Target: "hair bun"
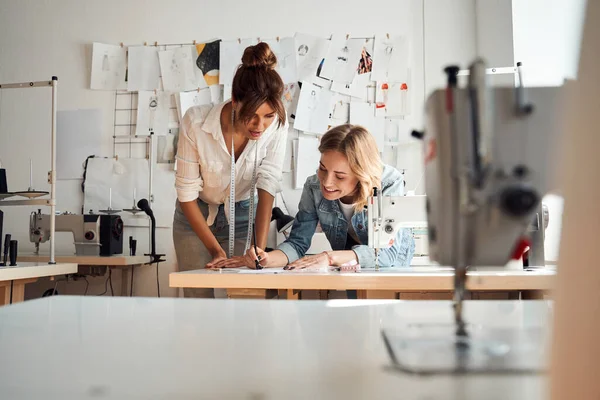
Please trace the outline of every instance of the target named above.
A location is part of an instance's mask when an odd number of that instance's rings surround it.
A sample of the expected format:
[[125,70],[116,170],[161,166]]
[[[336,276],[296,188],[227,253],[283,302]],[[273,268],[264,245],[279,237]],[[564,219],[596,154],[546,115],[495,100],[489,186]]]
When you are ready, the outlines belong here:
[[242,58],[242,63],[244,67],[262,68],[269,69],[275,69],[277,62],[277,58],[273,52],[268,44],[264,42],[261,42],[256,45],[247,47],[244,52]]

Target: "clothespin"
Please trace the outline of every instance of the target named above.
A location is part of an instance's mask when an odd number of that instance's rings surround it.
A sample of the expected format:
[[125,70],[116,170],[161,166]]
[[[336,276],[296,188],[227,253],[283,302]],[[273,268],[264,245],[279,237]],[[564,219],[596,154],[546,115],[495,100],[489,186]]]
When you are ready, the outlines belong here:
[[154,43],[155,48],[157,45],[158,47],[158,43],[156,40]]
[[193,45],[196,45],[196,40],[193,40]]
[[259,36],[257,39],[260,44],[261,40]]
[[197,90],[198,94],[200,92],[200,88],[198,86]]
[[157,91],[158,90],[154,89],[154,94],[157,95]]
[[276,38],[277,42],[281,41],[280,40],[280,38],[278,35]]
[[124,47],[124,43],[122,42],[120,42],[120,47],[123,48]]
[[387,40],[388,39],[390,38],[389,33],[386,33]]
[[147,46],[147,42],[144,42],[144,46]]
[[115,155],[115,160],[118,161],[118,154]]
[[348,33],[346,36],[346,40],[348,40],[350,35]]
[[238,38],[238,43],[241,44],[241,40],[242,39]]

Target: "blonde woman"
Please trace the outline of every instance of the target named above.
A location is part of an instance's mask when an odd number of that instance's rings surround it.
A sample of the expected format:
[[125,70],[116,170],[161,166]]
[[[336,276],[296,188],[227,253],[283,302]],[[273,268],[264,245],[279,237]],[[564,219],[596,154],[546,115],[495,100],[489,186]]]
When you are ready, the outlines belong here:
[[[321,155],[317,174],[308,178],[304,186],[297,214],[289,238],[273,251],[267,253],[259,248],[256,254],[252,248],[246,252],[244,265],[253,268],[258,255],[262,267],[278,267],[287,266],[291,269],[318,268],[328,266],[341,266],[356,263],[363,267],[371,267],[375,265],[375,251],[366,245],[368,236],[366,204],[374,186],[380,188],[384,196],[396,196],[404,194],[404,184],[401,173],[396,168],[382,164],[374,137],[364,127],[346,124],[331,129],[322,137],[319,149]],[[401,229],[391,247],[379,251],[378,261],[379,265],[385,267],[410,265],[414,252],[414,241],[409,230]],[[305,256],[318,223],[320,224],[333,250],[315,255]],[[240,265],[229,260],[220,264],[220,268]]]

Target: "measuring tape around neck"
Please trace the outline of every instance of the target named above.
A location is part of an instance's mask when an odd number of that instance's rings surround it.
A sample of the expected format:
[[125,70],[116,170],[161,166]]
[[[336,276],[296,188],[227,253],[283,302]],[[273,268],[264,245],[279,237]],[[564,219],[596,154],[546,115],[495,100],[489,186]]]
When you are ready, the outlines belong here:
[[[229,209],[229,232],[228,255],[229,259],[234,256],[235,238],[235,189],[236,165],[235,156],[234,135],[235,131],[234,127],[235,117],[235,111],[232,106],[231,130],[232,134],[231,141],[231,159]],[[258,140],[254,142],[254,147],[255,153],[251,185],[250,201],[247,236],[244,250],[244,254],[250,246],[254,221],[255,196],[256,184],[256,172],[258,160]]]

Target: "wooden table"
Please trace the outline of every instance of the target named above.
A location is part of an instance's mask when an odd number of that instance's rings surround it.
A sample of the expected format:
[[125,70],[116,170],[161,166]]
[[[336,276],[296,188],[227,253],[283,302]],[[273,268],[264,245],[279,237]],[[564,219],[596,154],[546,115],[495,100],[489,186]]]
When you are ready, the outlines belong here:
[[[548,378],[546,374],[419,376],[389,370],[391,361],[381,336],[381,329],[410,324],[453,324],[451,301],[410,302],[381,300],[285,301],[265,301],[204,299],[68,296],[51,296],[0,309],[1,338],[0,343],[0,399],[246,399],[250,400],[295,399],[443,399],[478,400],[482,399],[541,400],[547,397]],[[467,301],[464,306],[465,321],[483,328],[508,328],[516,333],[529,327],[547,327],[552,315],[550,301]]]
[[[118,268],[121,272],[121,296],[132,296],[132,288],[131,281],[133,281],[134,268],[150,263],[151,259],[149,256],[125,256],[121,255],[105,256],[89,256],[67,255],[56,255],[54,261],[64,263],[74,263],[80,266],[106,266],[113,269]],[[48,262],[49,258],[49,254],[18,254],[18,261],[39,262]]]
[[17,266],[0,267],[0,305],[4,305],[12,303],[24,302],[25,284],[36,282],[38,278],[43,277],[72,274],[77,272],[77,264],[73,263],[59,263],[55,264],[19,262]]
[[[234,291],[275,289],[287,291],[287,299],[298,299],[297,290],[358,290],[359,298],[398,298],[396,293],[442,293],[447,297],[453,289],[453,270],[449,267],[423,266],[408,267],[363,271],[356,273],[322,272],[290,272],[279,269],[255,271],[246,269],[200,270],[170,273],[169,279],[171,287],[184,288],[223,288]],[[548,268],[524,270],[516,270],[500,268],[471,268],[468,273],[467,288],[473,292],[524,292],[526,298],[533,298],[532,294],[552,290],[556,270]],[[401,296],[399,298],[420,298],[419,296]],[[433,295],[423,298],[437,298]]]

